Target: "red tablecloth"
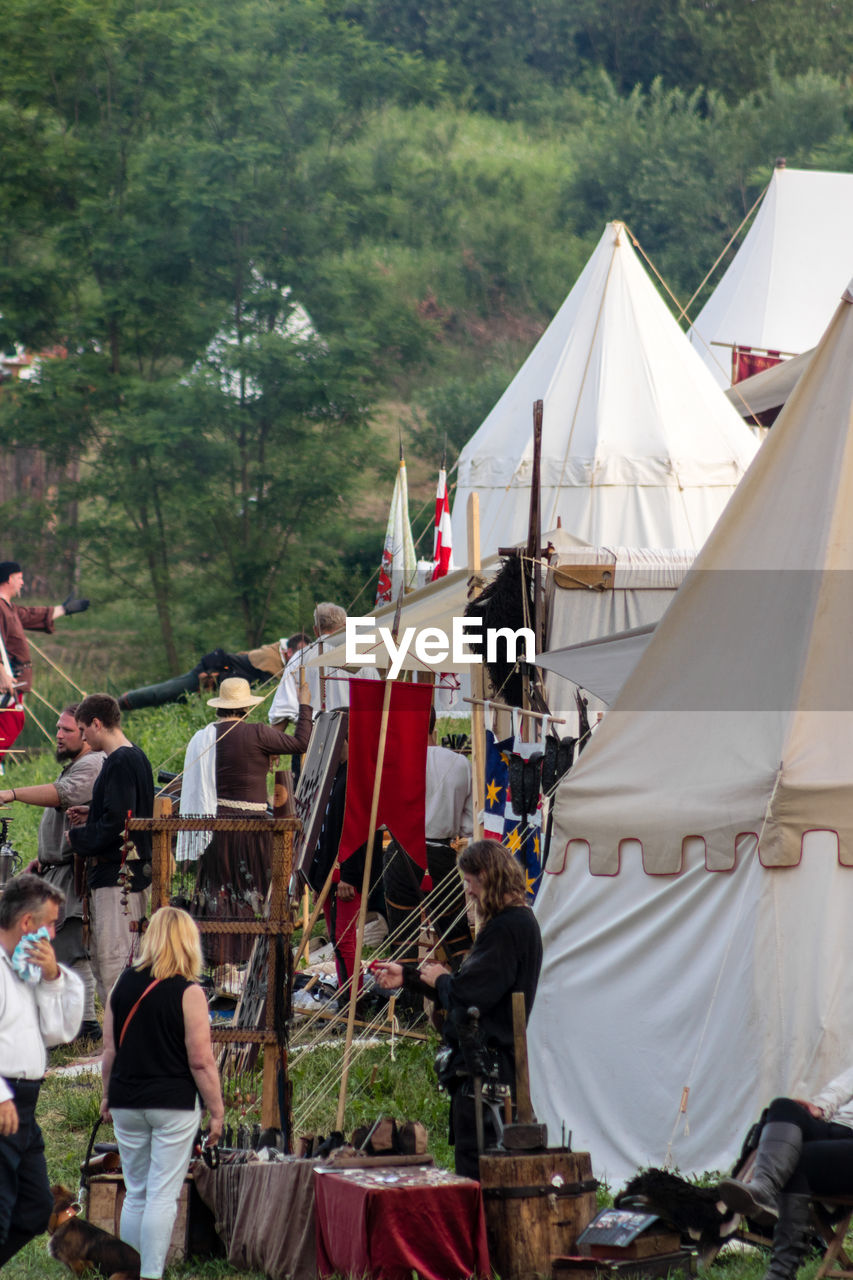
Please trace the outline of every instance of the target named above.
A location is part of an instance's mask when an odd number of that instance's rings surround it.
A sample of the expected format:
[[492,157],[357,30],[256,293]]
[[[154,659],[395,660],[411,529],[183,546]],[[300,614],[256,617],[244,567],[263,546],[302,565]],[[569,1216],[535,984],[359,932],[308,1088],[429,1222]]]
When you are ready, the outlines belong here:
[[413,1270],[423,1280],[465,1280],[470,1276],[491,1277],[480,1183],[435,1168],[387,1168],[380,1170],[318,1171],[315,1181],[317,1263],[320,1276],[342,1275],[369,1276],[374,1280],[411,1280]]

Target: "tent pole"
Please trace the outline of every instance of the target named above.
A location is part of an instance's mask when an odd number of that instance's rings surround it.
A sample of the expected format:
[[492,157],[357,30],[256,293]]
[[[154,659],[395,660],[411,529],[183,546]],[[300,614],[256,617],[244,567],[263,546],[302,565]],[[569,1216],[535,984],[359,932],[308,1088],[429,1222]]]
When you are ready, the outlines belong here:
[[[543,401],[539,399],[533,403],[533,451],[527,549],[528,560],[532,562],[533,576],[533,601],[534,619],[533,628],[537,649],[542,649],[542,611],[540,595],[541,585],[541,456],[543,421]],[[532,704],[536,677],[528,666],[523,680],[524,700],[525,707],[529,709]],[[526,567],[523,565],[522,580],[523,585],[526,578]]]
[[[471,673],[472,693],[472,773],[473,833],[476,840],[483,839],[483,828],[480,815],[485,805],[485,721],[483,703],[485,696],[485,678],[483,662],[472,665]],[[479,493],[473,492],[469,495],[467,509],[468,569],[472,580],[468,597],[471,601],[481,594],[483,588],[479,578],[481,571]]]

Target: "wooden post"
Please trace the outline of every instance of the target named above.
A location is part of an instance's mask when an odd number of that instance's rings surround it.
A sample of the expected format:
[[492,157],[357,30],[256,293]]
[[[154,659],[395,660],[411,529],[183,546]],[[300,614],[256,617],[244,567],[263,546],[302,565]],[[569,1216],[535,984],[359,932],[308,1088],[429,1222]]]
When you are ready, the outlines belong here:
[[345,1047],[336,1121],[336,1130],[343,1131],[347,1091],[363,945],[364,930],[367,908],[382,775],[385,752],[393,682],[386,678],[385,683],[374,783],[369,823],[356,941],[346,1033]]
[[[480,815],[485,805],[485,756],[486,752],[484,708],[482,704],[485,698],[485,676],[483,662],[472,665],[471,672],[472,695],[474,700],[472,708],[472,776],[473,830],[474,840],[483,839],[483,828]],[[470,575],[478,574],[481,570],[479,508],[479,494],[473,491],[469,496],[467,509],[468,565]],[[479,586],[471,586],[468,599],[474,599],[482,592]]]
[[[264,1048],[261,1121],[263,1127],[279,1128],[281,1119],[278,1104],[278,1076],[279,1054],[272,1039],[275,1028],[274,1014],[278,984],[286,980],[286,975],[278,972],[275,941],[277,933],[289,934],[291,925],[287,894],[290,875],[290,859],[288,846],[292,847],[292,832],[273,831],[269,906],[268,967],[265,1025],[270,1037]],[[290,1120],[288,1116],[284,1127],[290,1132]],[[281,1063],[286,1069],[286,1058]]]
[[[171,845],[172,837],[170,831],[155,831],[152,836],[152,880],[151,909],[152,913],[161,907],[169,904],[171,895],[172,856]],[[172,801],[168,796],[160,795],[155,797],[153,814],[154,818],[166,818],[172,816]]]
[[294,816],[292,771],[282,769],[274,771],[273,816],[277,818]]
[[336,861],[332,866],[317,899],[309,920],[303,929],[303,935],[296,953],[293,966],[295,972],[304,954],[308,953],[310,938],[311,934],[332,886],[335,872],[338,865]]

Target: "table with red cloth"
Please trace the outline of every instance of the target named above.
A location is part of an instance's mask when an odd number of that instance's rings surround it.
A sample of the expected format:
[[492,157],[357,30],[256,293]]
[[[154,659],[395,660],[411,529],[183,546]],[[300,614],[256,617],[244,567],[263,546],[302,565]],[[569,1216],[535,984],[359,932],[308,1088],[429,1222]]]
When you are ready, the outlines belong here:
[[423,1280],[464,1280],[471,1276],[487,1278],[491,1276],[481,1184],[437,1168],[423,1167],[316,1169],[315,1204],[318,1271],[321,1277],[341,1275],[370,1276],[372,1280],[410,1280],[413,1271]]

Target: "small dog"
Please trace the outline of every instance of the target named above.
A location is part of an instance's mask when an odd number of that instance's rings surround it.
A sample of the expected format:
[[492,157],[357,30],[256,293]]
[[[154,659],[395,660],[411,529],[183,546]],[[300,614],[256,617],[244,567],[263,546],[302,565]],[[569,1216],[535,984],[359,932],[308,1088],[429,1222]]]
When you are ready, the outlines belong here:
[[49,1240],[48,1251],[52,1257],[66,1264],[77,1277],[92,1274],[114,1280],[140,1280],[140,1255],[136,1250],[102,1229],[77,1216],[79,1209],[74,1194],[62,1185],[54,1185],[51,1189],[54,1196],[54,1207],[48,1225]]

